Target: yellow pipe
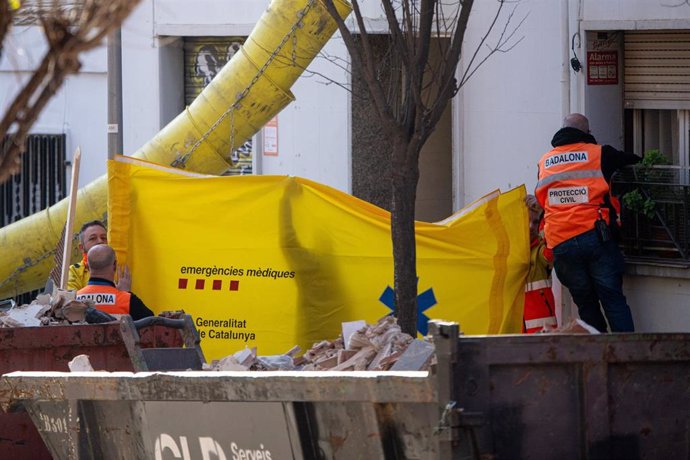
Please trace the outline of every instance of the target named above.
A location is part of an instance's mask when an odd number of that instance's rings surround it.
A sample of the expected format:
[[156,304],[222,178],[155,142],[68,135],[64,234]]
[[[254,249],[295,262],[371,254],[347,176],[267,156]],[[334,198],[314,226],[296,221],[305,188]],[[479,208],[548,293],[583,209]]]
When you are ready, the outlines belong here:
[[[241,53],[236,53],[213,80],[189,106],[132,156],[161,164],[170,165],[205,174],[222,174],[231,164],[231,153],[255,133],[294,99],[289,89],[336,30],[336,25],[320,0],[273,0],[249,36]],[[0,246],[2,253],[0,267],[0,299],[14,296],[43,286],[53,265],[55,248],[66,219],[67,200],[64,199],[50,208],[0,229]],[[79,191],[75,227],[94,219],[105,219],[107,203],[107,179],[103,175]],[[335,0],[342,18],[349,14],[351,5],[345,0]]]

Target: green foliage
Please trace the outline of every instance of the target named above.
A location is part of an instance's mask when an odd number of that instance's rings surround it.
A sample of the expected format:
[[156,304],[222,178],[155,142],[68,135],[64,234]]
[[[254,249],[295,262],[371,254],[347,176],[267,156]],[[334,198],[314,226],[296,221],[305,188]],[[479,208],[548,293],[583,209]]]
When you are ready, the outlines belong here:
[[632,211],[645,216],[651,220],[655,215],[655,202],[649,197],[644,198],[638,188],[632,191],[627,193],[622,197],[623,205]]
[[642,166],[648,167],[656,165],[666,165],[670,164],[668,158],[664,155],[657,149],[651,149],[646,151],[641,162]]
[[[622,200],[624,206],[632,211],[645,216],[650,219],[654,218],[656,203],[648,193],[644,195],[637,188],[623,195]],[[659,172],[654,170],[653,166],[658,165],[667,165],[670,163],[667,157],[661,153],[658,149],[651,149],[646,151],[640,164],[641,173],[640,175],[644,182],[655,182],[658,178]]]

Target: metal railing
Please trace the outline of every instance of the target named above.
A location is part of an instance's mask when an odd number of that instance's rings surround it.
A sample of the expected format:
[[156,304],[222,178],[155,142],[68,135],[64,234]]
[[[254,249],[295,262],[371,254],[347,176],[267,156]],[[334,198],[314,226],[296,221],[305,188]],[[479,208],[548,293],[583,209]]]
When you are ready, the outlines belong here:
[[[627,260],[672,265],[690,266],[690,168],[675,166],[652,166],[637,165],[625,168],[614,175],[612,182],[612,192],[622,200],[622,218],[621,245]],[[630,208],[631,201],[637,201],[637,210]],[[636,200],[629,200],[635,194]],[[628,198],[624,197],[631,193]]]
[[[32,134],[27,137],[25,153],[21,157],[22,164],[20,172],[14,175],[5,183],[0,185],[0,227],[5,226],[45,209],[59,201],[66,196],[66,136],[62,134]],[[32,291],[15,297],[15,301],[20,305],[32,301],[40,291]],[[7,139],[1,141],[7,142]]]
[[66,140],[64,134],[50,135],[33,134],[28,136],[25,152],[22,156],[22,163],[20,172],[14,175],[4,184],[0,185],[0,227],[3,227],[42,210],[59,201],[66,196],[66,167],[65,144]]

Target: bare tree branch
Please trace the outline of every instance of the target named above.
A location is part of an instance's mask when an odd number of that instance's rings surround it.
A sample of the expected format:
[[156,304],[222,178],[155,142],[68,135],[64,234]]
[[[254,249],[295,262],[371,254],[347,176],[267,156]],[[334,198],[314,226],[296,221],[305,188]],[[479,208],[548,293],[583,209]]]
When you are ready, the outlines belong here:
[[[376,72],[374,68],[374,64],[375,60],[370,48],[368,41],[362,37],[361,47],[357,45],[355,38],[348,28],[344,21],[340,16],[332,0],[323,0],[324,5],[331,16],[335,21],[343,39],[350,53],[353,63],[363,69],[368,76],[367,80],[369,89],[371,95],[380,120],[383,124],[392,118],[389,107],[386,103],[386,99],[380,83],[376,78]],[[359,5],[358,0],[353,0],[352,4],[360,32],[366,29]]]
[[452,39],[444,58],[442,71],[439,81],[439,89],[438,96],[428,117],[425,124],[431,128],[427,130],[425,140],[427,139],[440,119],[450,99],[454,96],[456,89],[456,80],[455,75],[462,51],[465,34],[474,2],[473,0],[466,0],[460,5],[460,10]]
[[501,10],[506,1],[500,0],[500,6],[494,17],[490,28],[480,42],[475,51],[463,74],[460,82],[458,85],[458,89],[463,86],[476,71],[494,54],[498,52],[508,51],[521,42],[524,37],[522,37],[514,44],[505,49],[507,42],[510,41],[517,31],[527,18],[527,14],[521,20],[506,37],[506,33],[511,24],[513,18],[517,7],[514,7],[504,25],[503,29],[497,42],[494,47],[489,47],[489,51],[487,55],[482,58],[478,64],[474,65],[474,62],[490,33],[498,20]]
[[[48,44],[48,50],[31,78],[19,92],[0,121],[0,139],[9,136],[9,142],[4,143],[0,155],[0,184],[19,170],[26,137],[33,124],[49,100],[58,90],[67,76],[76,72],[80,69],[79,54],[94,48],[113,30],[120,26],[139,0],[114,0],[106,2],[95,0],[86,0],[79,10],[63,11],[57,9],[38,15]],[[7,6],[7,0],[0,0],[0,4]],[[4,22],[5,16],[4,11],[2,17]]]
[[352,94],[353,97],[358,97],[363,98],[363,96],[357,94],[352,91],[352,88],[347,86],[346,84],[340,83],[325,75],[319,72],[311,70],[304,70],[302,77],[307,79],[313,77],[320,77],[324,80],[315,82],[325,86],[334,85],[339,87]]
[[[398,22],[396,13],[390,0],[383,0],[382,4],[391,35],[393,43],[400,55],[405,69],[409,69],[411,65],[409,58],[408,50],[413,47],[412,36],[413,26],[409,11],[407,2],[403,2],[403,26]],[[407,37],[404,33],[405,30],[409,31]]]

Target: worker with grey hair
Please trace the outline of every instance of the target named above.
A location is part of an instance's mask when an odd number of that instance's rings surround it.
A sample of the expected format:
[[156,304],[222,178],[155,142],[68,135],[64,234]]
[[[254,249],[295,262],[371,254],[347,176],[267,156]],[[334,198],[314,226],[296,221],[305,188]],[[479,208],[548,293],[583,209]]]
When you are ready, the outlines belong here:
[[[107,230],[104,223],[99,220],[93,220],[83,224],[79,233],[79,248],[82,252],[82,260],[75,264],[69,266],[67,289],[77,291],[86,286],[90,276],[87,255],[89,249],[98,244],[107,244]],[[125,266],[118,271],[117,289],[129,291],[131,286],[131,279],[128,268]]]
[[614,172],[623,166],[639,162],[641,158],[636,155],[619,151],[608,145],[599,145],[591,134],[588,120],[583,114],[573,113],[565,118],[561,129],[556,132],[552,140],[553,149],[542,156],[538,165],[538,181],[535,194],[544,211],[545,225],[544,229],[547,246],[553,250],[554,268],[561,283],[568,288],[577,307],[581,319],[603,333],[607,331],[607,322],[612,332],[634,332],[634,325],[632,315],[622,290],[622,279],[624,268],[623,256],[611,232],[610,181]]
[[77,292],[77,300],[89,300],[93,302],[95,307],[99,310],[112,315],[128,314],[135,320],[146,317],[153,316],[153,312],[133,293],[117,289],[114,280],[117,267],[117,262],[115,252],[109,245],[99,244],[90,248],[87,255],[90,273],[88,284]]

